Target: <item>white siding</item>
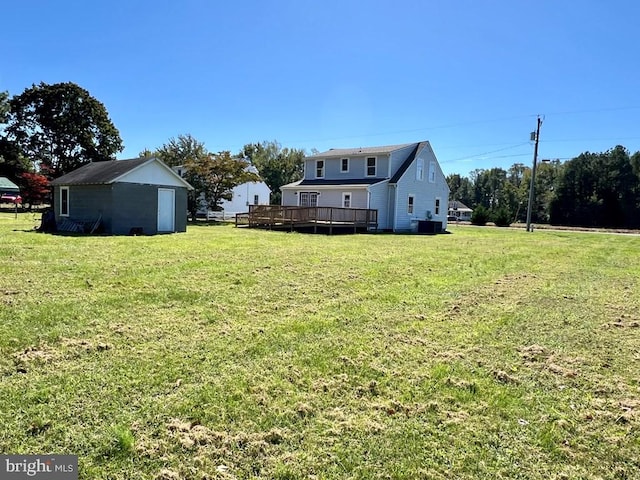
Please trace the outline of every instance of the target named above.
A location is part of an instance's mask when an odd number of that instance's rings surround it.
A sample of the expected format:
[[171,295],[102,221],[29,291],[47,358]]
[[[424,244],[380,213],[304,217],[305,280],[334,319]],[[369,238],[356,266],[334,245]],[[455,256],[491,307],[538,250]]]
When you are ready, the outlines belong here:
[[286,189],[282,189],[284,190],[281,190],[282,194],[281,201],[281,205],[286,206],[296,206],[298,201],[297,199],[298,197],[295,190]]
[[282,206],[297,206],[298,202],[299,192],[318,192],[317,205],[324,207],[342,207],[343,193],[351,193],[351,208],[367,208],[368,193],[365,187],[351,186],[339,186],[332,188],[321,188],[310,186],[298,186],[295,190],[287,189],[282,191]]
[[409,156],[415,147],[415,144],[411,144],[411,145],[395,151],[391,153],[391,157],[389,163],[391,168],[389,176],[391,177],[400,167]]
[[[323,159],[325,161],[324,172],[324,179],[329,180],[340,180],[362,178],[366,178],[366,158],[371,157],[376,157],[376,178],[386,178],[390,177],[389,172],[389,155],[385,154],[369,155],[363,155],[344,157],[327,157]],[[318,158],[305,160],[305,179],[311,180],[316,179],[316,162]],[[342,158],[349,158],[349,173],[341,172],[341,162]]]
[[186,187],[185,183],[169,170],[155,161],[144,165],[126,174],[119,179],[118,182],[125,183],[130,183],[182,187]]
[[254,196],[258,195],[259,200],[258,204],[263,205],[268,205],[269,203],[271,190],[264,182],[247,182],[247,183],[237,186],[233,190],[233,196],[231,201],[223,201],[220,206],[225,213],[234,214],[248,211],[248,205],[254,204]]
[[[435,163],[435,182],[431,183],[427,177],[420,181],[416,179],[416,161],[410,166],[398,182],[397,207],[397,216],[394,227],[394,231],[408,231],[417,228],[417,220],[427,220],[427,212],[431,212],[431,220],[442,222],[444,230],[447,224],[447,211],[445,207],[448,203],[449,188],[445,178],[430,147],[426,145],[416,156],[423,159],[425,165],[429,165],[431,161]],[[408,195],[414,195],[414,208],[413,214],[407,213]],[[435,215],[435,199],[440,197],[440,215]]]
[[387,181],[370,186],[369,189],[370,193],[369,202],[369,208],[378,210],[378,229],[382,230],[391,228],[390,223],[390,218],[388,210],[388,194],[389,186]]

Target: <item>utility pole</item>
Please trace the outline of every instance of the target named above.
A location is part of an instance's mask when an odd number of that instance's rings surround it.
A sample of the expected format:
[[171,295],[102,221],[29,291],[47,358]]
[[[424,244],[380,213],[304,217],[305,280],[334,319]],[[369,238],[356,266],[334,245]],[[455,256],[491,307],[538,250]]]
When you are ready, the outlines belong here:
[[526,228],[528,232],[532,232],[531,223],[531,218],[532,210],[534,199],[534,195],[535,179],[537,162],[538,148],[540,129],[542,121],[538,114],[537,121],[537,128],[535,132],[532,132],[532,138],[535,134],[535,142],[533,162],[533,166],[531,174],[529,197],[527,213],[527,220]]

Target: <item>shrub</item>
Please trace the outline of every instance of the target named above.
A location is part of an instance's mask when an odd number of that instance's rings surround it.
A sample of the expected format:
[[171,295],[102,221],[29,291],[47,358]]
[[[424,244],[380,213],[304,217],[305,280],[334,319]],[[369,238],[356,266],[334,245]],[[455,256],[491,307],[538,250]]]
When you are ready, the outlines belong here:
[[471,217],[471,224],[478,225],[482,226],[486,224],[489,219],[490,215],[488,209],[481,205],[478,205],[474,210]]
[[511,223],[511,215],[508,209],[504,208],[500,208],[493,212],[492,219],[496,226],[501,227],[508,227]]

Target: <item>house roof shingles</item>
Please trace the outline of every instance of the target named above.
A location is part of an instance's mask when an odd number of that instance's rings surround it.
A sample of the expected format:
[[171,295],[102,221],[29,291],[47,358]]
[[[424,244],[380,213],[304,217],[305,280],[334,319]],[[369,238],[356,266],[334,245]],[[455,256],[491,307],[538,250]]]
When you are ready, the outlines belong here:
[[77,169],[52,181],[50,185],[74,185],[107,184],[113,182],[114,180],[149,161],[153,160],[153,158],[138,158],[134,159],[106,161],[98,162],[92,162]]
[[306,157],[307,158],[336,157],[343,156],[368,155],[381,154],[386,154],[405,147],[412,145],[412,143],[403,144],[382,146],[375,147],[355,148],[330,149],[330,150]]

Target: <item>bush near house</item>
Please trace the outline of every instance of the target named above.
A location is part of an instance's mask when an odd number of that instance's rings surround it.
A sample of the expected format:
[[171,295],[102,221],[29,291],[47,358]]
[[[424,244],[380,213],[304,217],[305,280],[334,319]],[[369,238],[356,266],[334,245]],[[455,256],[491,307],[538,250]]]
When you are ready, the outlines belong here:
[[489,210],[485,207],[479,204],[473,211],[471,218],[471,223],[475,225],[482,226],[486,225],[486,224],[490,219],[490,214]]
[[495,210],[491,216],[491,219],[497,227],[507,227],[511,225],[512,216],[508,209],[504,208],[500,208]]

